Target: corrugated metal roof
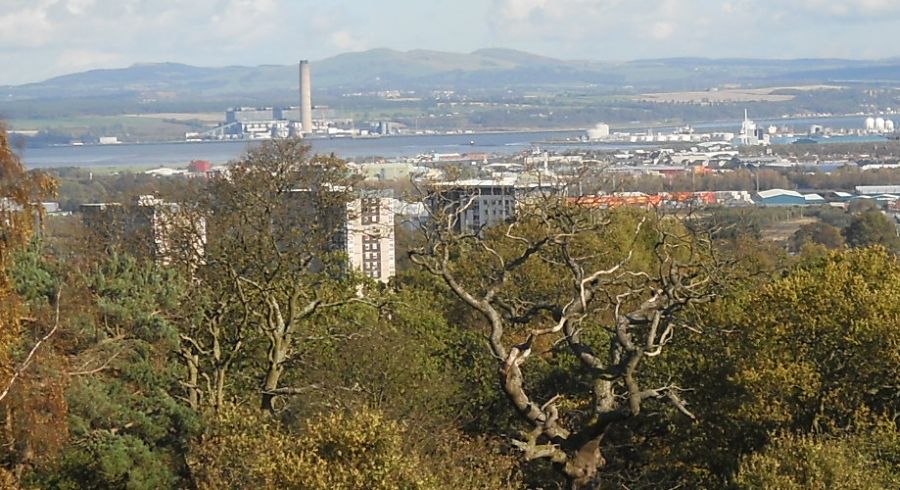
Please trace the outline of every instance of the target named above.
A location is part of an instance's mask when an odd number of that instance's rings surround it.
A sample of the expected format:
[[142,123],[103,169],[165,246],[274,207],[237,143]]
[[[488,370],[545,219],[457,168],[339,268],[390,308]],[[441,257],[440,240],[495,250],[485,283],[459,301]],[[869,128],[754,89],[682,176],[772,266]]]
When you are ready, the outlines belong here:
[[759,197],[765,199],[769,199],[780,196],[788,196],[800,198],[805,197],[798,192],[789,190],[781,189],[770,189],[772,190],[761,191],[758,193]]
[[900,185],[886,185],[882,186],[857,186],[856,191],[860,194],[900,194]]

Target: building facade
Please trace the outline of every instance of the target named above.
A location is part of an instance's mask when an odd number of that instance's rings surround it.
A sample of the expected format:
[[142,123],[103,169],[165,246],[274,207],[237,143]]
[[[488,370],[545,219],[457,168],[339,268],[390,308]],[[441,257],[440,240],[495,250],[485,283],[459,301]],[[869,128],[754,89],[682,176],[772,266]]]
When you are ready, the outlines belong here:
[[138,197],[135,223],[142,228],[149,229],[153,256],[159,261],[166,264],[170,263],[177,255],[189,258],[189,262],[196,264],[202,262],[205,255],[207,240],[206,220],[201,217],[193,217],[182,209],[178,204],[167,202],[150,195]]
[[[340,252],[346,256],[345,266],[375,280],[386,283],[396,275],[395,244],[395,221],[393,193],[389,191],[335,189],[333,199],[319,195],[315,192],[296,188],[291,193],[293,197],[289,205],[292,225],[302,235],[309,233],[317,234],[328,242],[324,245],[328,252]],[[307,239],[299,235],[298,240],[302,241]],[[321,267],[320,263],[313,267]]]
[[426,199],[426,204],[432,217],[444,217],[453,216],[453,227],[455,232],[478,233],[484,229],[504,223],[515,217],[516,210],[520,200],[529,194],[540,191],[540,186],[519,183],[514,179],[485,180],[474,179],[436,184]]
[[394,200],[391,191],[363,191],[358,198],[347,204],[345,240],[343,246],[347,254],[350,266],[367,277],[383,282],[387,282],[396,275]]
[[207,242],[206,219],[186,213],[178,204],[167,202],[149,195],[139,197],[133,206],[124,206],[119,203],[105,203],[85,204],[80,207],[83,224],[102,241],[109,244],[118,243],[136,255],[150,257],[163,264],[170,264],[177,256],[186,259],[188,263],[199,264],[204,260]]
[[781,206],[801,206],[820,205],[826,203],[825,199],[821,196],[817,194],[802,194],[796,191],[781,189],[772,189],[755,193],[754,198],[754,203],[760,206],[776,207]]

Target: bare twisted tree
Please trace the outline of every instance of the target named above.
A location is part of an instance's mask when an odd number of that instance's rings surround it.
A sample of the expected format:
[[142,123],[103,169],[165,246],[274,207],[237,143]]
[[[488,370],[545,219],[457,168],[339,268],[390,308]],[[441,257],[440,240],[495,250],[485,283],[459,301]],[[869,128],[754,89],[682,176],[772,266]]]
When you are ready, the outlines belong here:
[[[710,235],[693,228],[690,220],[659,212],[615,211],[585,208],[577,199],[566,199],[561,192],[532,191],[517,198],[515,218],[491,229],[464,227],[463,217],[472,207],[478,192],[449,194],[442,187],[428,189],[431,218],[423,227],[424,245],[410,252],[411,261],[445,282],[451,292],[485,320],[489,350],[496,359],[500,389],[529,428],[515,444],[528,460],[549,459],[575,489],[595,481],[604,465],[603,436],[615,426],[641,414],[648,402],[669,405],[688,417],[693,417],[678,385],[668,381],[646,386],[655,376],[641,375],[647,360],[661,355],[679,328],[679,314],[692,304],[712,300],[727,265],[716,256]],[[572,402],[559,395],[538,401],[528,392],[525,365],[549,345],[550,350],[562,348],[577,359],[579,368],[591,373],[592,393],[584,393],[585,403]]]

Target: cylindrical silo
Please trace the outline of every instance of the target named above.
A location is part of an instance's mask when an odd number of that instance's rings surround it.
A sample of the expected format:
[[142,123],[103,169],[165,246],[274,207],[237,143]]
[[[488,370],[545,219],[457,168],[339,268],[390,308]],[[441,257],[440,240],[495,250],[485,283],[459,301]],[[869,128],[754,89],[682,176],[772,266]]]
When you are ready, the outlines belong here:
[[869,131],[874,131],[875,129],[875,118],[871,117],[868,117],[865,122],[866,130]]

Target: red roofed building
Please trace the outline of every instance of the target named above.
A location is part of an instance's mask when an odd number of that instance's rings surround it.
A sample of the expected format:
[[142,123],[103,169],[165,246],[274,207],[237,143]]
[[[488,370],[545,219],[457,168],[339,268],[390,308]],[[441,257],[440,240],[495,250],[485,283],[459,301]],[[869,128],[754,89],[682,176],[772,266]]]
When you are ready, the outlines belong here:
[[188,171],[192,173],[200,173],[205,174],[211,171],[212,167],[211,162],[204,160],[192,160],[188,166]]

